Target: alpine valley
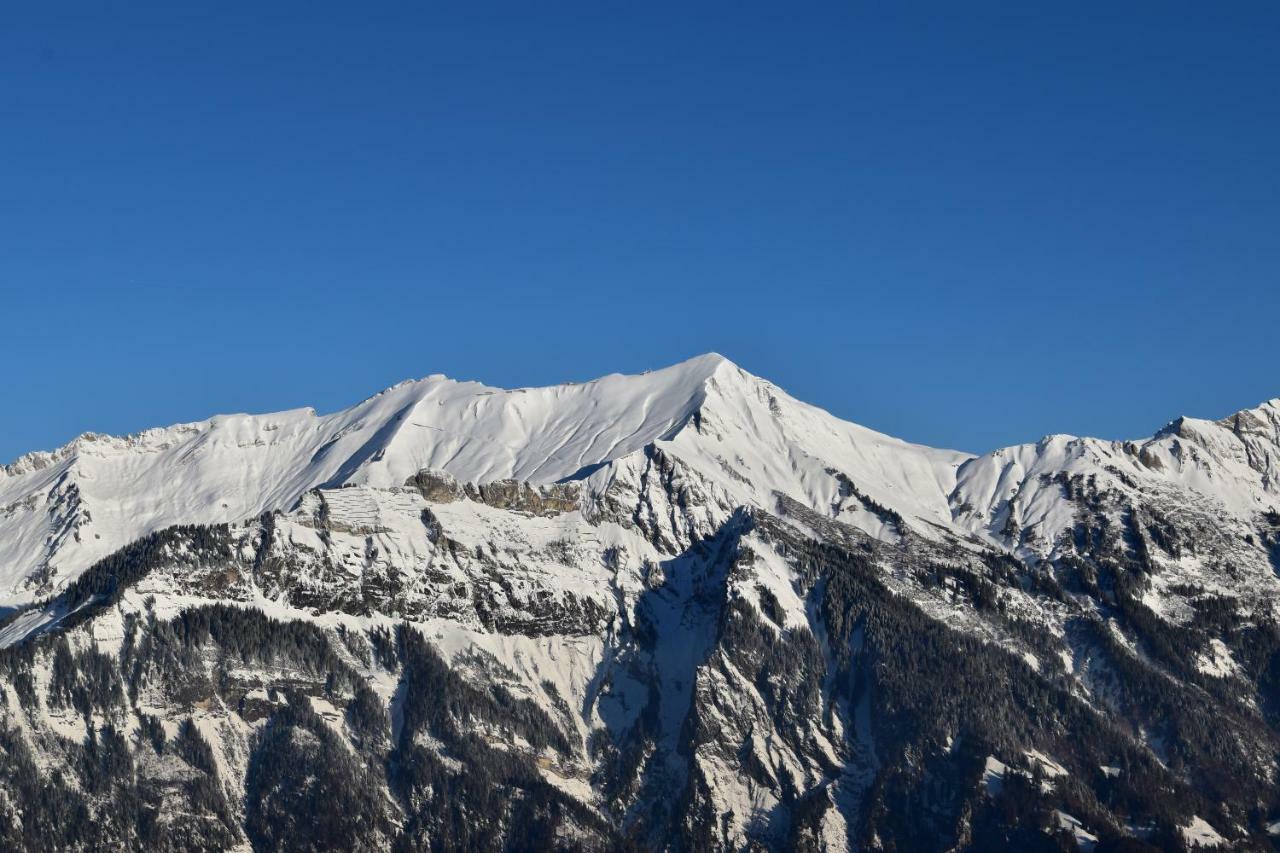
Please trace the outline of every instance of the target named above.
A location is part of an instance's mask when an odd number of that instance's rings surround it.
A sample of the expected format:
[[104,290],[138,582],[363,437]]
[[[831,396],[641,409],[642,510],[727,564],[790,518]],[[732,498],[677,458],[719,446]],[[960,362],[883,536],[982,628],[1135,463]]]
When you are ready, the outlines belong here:
[[344,411],[221,416],[119,438],[87,433],[60,450],[27,454],[0,472],[0,850],[1079,850],[1274,849],[1280,820],[1280,399],[1217,420],[1177,419],[1145,440],[1109,441],[1060,435],[978,456],[910,444],[834,418],[713,354],[658,371],[553,387],[503,390],[436,376],[395,386]]

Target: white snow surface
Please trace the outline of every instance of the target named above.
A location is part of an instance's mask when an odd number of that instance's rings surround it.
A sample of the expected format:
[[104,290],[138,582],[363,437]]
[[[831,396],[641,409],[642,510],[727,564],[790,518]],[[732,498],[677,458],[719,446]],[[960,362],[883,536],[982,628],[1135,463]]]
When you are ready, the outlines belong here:
[[1188,847],[1194,848],[1203,847],[1219,847],[1224,846],[1228,843],[1213,826],[1199,816],[1193,816],[1189,824],[1181,828],[1180,831]]

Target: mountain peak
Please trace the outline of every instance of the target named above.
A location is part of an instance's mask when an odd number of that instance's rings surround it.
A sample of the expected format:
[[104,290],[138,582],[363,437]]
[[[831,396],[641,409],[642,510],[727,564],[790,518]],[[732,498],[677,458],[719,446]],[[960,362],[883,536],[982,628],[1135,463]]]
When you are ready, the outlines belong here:
[[[737,369],[720,354],[705,354],[662,369],[637,375],[609,375],[591,381],[532,388],[503,389],[437,375],[399,383],[344,410],[320,416],[312,408],[266,414],[230,414],[120,437],[87,433],[57,450],[27,454],[2,470],[0,508],[23,508],[0,515],[0,588],[14,586],[36,569],[64,579],[131,540],[171,524],[229,522],[292,506],[311,488],[350,485],[394,489],[425,468],[442,470],[464,481],[483,483],[512,478],[541,484],[576,477],[680,432],[703,407],[714,379]],[[71,488],[79,515],[40,511],[71,499],[60,492]]]
[[[662,387],[685,388],[700,384],[728,370],[744,371],[726,357],[714,352],[707,352],[673,364],[632,374],[613,373],[580,383],[573,382],[543,387],[554,388],[588,386],[606,383],[642,383],[656,389]],[[518,391],[542,390],[537,388],[511,389]]]
[[738,368],[738,366],[724,355],[714,351],[711,351],[692,357],[683,362],[679,363],[672,367],[678,367],[686,365],[709,369],[713,372],[723,366],[727,366],[733,368]]
[[[355,485],[383,489],[400,488],[421,470],[438,470],[475,485],[511,479],[542,485],[587,477],[620,461],[639,477],[647,461],[641,451],[658,444],[691,466],[729,502],[766,507],[782,494],[877,533],[888,514],[924,521],[924,532],[952,525],[957,504],[998,507],[1031,469],[1051,477],[1060,467],[1096,465],[1096,455],[1079,452],[1089,440],[1057,437],[983,457],[913,445],[838,418],[745,371],[721,354],[709,352],[664,368],[633,375],[611,374],[587,382],[508,389],[436,375],[397,384],[344,410],[321,416],[310,408],[267,414],[231,414],[117,438],[88,433],[56,451],[28,454],[4,469],[0,482],[0,593],[19,594],[19,584],[34,571],[62,580],[135,538],[173,524],[231,522],[294,506],[309,489]],[[1213,482],[1233,484],[1223,498],[1233,505],[1257,501],[1251,482],[1269,472],[1280,431],[1280,400],[1217,422],[1179,419],[1156,436],[1195,433],[1214,458],[1237,473]],[[1181,463],[1171,447],[1160,469],[1168,477]],[[964,498],[950,500],[962,477]],[[1246,453],[1238,448],[1244,440],[1258,445]],[[603,473],[590,488],[605,488]]]

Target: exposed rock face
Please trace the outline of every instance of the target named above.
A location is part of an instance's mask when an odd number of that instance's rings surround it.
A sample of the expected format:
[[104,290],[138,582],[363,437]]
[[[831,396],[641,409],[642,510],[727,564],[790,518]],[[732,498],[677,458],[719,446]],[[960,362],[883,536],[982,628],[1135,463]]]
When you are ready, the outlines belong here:
[[416,473],[405,482],[405,486],[418,492],[425,500],[435,503],[450,503],[466,496],[465,486],[454,477],[443,471],[423,470]]
[[[1141,443],[1057,437],[979,457],[915,447],[831,419],[720,360],[675,377],[655,378],[606,419],[532,406],[542,388],[438,400],[442,387],[391,389],[330,432],[313,414],[227,419],[124,443],[103,439],[21,463],[0,495],[0,522],[47,537],[3,544],[27,571],[0,628],[0,839],[3,849],[416,849],[911,850],[1176,849],[1185,836],[1218,837],[1234,849],[1269,849],[1280,814],[1280,516],[1271,475],[1280,452],[1275,403],[1216,422],[1187,419]],[[170,453],[194,461],[218,445],[257,460],[254,469],[185,482],[211,516],[145,531],[83,566],[74,561],[124,531],[126,510],[167,519],[144,495],[107,489],[115,453],[149,453],[123,467],[134,473]],[[224,519],[218,490],[253,474],[265,495],[226,503],[260,510]],[[551,391],[609,409],[618,390]],[[467,441],[446,429],[451,405],[475,424]],[[454,459],[490,475],[471,479]]]
[[429,501],[443,503],[465,498],[497,508],[538,515],[552,515],[577,509],[581,490],[577,483],[556,483],[539,486],[511,478],[480,484],[462,483],[444,471],[422,470],[407,480],[405,486],[416,491]]

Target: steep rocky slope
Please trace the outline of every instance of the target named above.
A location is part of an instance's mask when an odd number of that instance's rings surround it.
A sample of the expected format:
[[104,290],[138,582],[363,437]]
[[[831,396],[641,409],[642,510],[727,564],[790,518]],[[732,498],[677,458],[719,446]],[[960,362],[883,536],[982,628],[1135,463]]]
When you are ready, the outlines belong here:
[[3,709],[0,728],[0,842],[12,849],[812,849],[816,850],[1171,849],[1194,843],[1268,850],[1280,827],[1276,761],[1280,750],[1280,402],[1214,422],[1179,419],[1147,441],[1113,442],[1057,436],[979,457],[911,445],[834,418],[716,356],[706,356],[662,371],[571,386],[505,391],[436,377],[395,387],[344,412],[221,417],[122,439],[86,436],[57,452],[25,456],[0,474],[0,573],[11,609],[0,628]]

